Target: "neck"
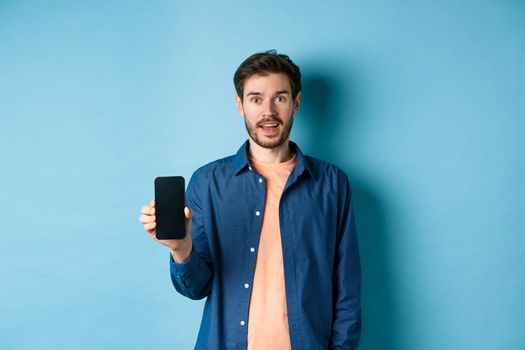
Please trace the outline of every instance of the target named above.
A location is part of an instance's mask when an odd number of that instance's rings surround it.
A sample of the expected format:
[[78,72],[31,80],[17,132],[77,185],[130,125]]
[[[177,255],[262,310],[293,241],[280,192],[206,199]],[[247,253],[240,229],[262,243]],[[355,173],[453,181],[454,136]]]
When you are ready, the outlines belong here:
[[274,163],[272,164],[281,163],[289,160],[293,157],[289,144],[289,140],[287,140],[281,145],[277,147],[273,148],[266,148],[262,147],[257,144],[249,137],[250,146],[248,150],[249,156],[259,161],[267,163]]

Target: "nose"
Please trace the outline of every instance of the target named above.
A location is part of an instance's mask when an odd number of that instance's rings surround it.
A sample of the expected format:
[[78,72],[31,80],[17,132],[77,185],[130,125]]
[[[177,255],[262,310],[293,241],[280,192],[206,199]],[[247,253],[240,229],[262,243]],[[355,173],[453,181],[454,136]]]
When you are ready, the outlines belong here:
[[264,103],[263,108],[263,115],[266,116],[274,116],[277,114],[276,111],[276,107],[274,101],[271,99],[269,99]]

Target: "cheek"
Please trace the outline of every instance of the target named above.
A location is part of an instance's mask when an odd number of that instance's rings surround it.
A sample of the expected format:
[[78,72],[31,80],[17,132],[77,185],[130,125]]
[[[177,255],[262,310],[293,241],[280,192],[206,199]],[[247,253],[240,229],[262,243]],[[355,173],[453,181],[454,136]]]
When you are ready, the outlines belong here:
[[278,107],[278,111],[281,116],[288,116],[292,114],[293,110],[293,105],[286,105],[284,106],[280,106]]
[[257,107],[251,106],[245,106],[244,108],[244,112],[246,116],[248,119],[252,119],[257,117],[259,113],[259,109]]
[[253,113],[254,112],[247,109],[244,109],[245,114],[244,115],[247,125],[254,126],[257,120],[258,120],[257,115]]

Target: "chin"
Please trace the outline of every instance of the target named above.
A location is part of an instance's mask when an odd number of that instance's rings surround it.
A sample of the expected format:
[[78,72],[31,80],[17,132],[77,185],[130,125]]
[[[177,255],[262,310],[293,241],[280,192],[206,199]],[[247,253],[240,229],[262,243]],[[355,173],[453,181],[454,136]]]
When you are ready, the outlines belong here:
[[264,136],[259,138],[259,137],[255,139],[251,139],[258,145],[264,148],[269,148],[267,149],[276,148],[284,144],[287,140],[288,139],[283,139],[282,140],[281,135],[276,135],[274,138],[270,139],[264,137]]

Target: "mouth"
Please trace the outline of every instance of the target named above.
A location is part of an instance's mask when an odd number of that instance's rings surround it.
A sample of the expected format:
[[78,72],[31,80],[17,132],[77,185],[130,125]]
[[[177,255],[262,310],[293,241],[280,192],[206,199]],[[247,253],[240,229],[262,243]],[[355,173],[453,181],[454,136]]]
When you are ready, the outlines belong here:
[[274,134],[277,132],[279,125],[279,123],[277,122],[264,122],[260,124],[259,128],[261,128],[264,134],[265,134],[269,135]]
[[259,125],[260,128],[268,130],[276,129],[279,125],[279,123],[275,121],[270,121],[268,122],[264,122]]

